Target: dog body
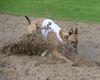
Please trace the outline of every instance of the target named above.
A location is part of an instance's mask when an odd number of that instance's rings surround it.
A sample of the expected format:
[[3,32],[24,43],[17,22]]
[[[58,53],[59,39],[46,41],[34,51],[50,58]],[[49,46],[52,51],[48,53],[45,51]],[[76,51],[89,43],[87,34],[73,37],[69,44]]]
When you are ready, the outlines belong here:
[[[65,33],[63,33],[63,31],[60,31],[60,35],[63,35],[61,37],[63,39],[63,44],[59,40],[55,32],[52,31],[48,33],[47,40],[52,45],[53,52],[52,53],[53,53],[53,55],[58,58],[63,59],[64,61],[66,61],[66,62],[71,62],[67,59],[67,57],[65,57],[66,54],[64,55],[63,51],[59,51],[59,49],[61,47],[61,45],[65,45],[66,48],[65,49],[68,47],[70,50],[67,51],[68,52],[71,50],[71,54],[74,53],[73,55],[78,55],[78,52],[77,52],[77,44],[78,44],[78,28],[75,28],[75,29],[71,28],[70,31],[68,32],[69,36],[66,36],[66,34]],[[68,44],[70,44],[68,45]],[[67,47],[66,47],[67,46]],[[66,51],[66,50],[65,50]]]
[[30,21],[28,17],[26,15],[26,19],[29,21],[28,32],[31,33],[38,28],[41,28],[41,32],[44,38],[47,40],[47,37],[49,29],[53,29],[51,30],[54,31],[56,34],[60,42],[61,41],[62,42],[63,41],[62,38],[61,39],[59,32],[60,34],[61,27],[56,24],[53,20],[49,19],[40,18],[36,19],[31,22]]
[[51,45],[51,50],[52,48],[51,52],[54,57],[64,60],[66,62],[72,62],[66,58],[68,57],[65,57],[63,53],[59,51],[59,46],[60,48],[62,43],[60,43],[58,38],[55,32],[51,31],[49,32],[48,33],[47,40],[50,45]]
[[46,40],[47,38],[47,36],[50,29],[54,32],[55,32],[57,37],[59,41],[63,41],[60,36],[59,34],[61,29],[62,28],[58,26],[55,22],[50,19],[44,19],[44,20],[41,27],[43,28],[41,32],[42,32],[42,33]]

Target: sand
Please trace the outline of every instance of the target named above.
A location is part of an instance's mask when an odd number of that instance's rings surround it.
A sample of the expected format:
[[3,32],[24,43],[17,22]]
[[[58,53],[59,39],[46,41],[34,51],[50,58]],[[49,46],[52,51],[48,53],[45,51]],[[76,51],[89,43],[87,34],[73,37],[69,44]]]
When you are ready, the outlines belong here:
[[[10,54],[12,55],[2,54],[0,51],[0,80],[100,80],[100,64],[98,64],[100,61],[100,25],[98,24],[88,23],[84,23],[64,21],[54,21],[58,24],[63,28],[68,29],[71,27],[78,27],[79,31],[79,36],[78,51],[79,55],[82,59],[80,61],[78,66],[72,66],[72,64],[68,63],[66,63],[62,60],[51,57],[46,56],[46,57],[35,56],[23,55],[18,55]],[[26,19],[22,15],[21,17],[10,15],[4,14],[0,14],[0,48],[1,48],[9,44],[16,43],[23,35],[27,33],[27,26],[28,24]],[[98,62],[96,66],[95,62]],[[30,18],[33,19],[35,18]]]

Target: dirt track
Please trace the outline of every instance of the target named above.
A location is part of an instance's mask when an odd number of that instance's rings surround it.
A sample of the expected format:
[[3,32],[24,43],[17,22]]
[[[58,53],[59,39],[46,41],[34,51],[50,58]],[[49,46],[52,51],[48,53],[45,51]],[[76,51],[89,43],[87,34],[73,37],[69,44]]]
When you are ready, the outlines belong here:
[[[51,58],[43,57],[31,56],[31,57],[26,55],[22,56],[17,55],[5,56],[5,55],[0,53],[0,80],[100,80],[100,67],[95,67],[97,66],[90,67],[82,65],[79,67],[72,67],[70,63],[62,63],[64,62],[60,60],[56,60]],[[90,60],[92,63],[92,61],[96,61],[100,62],[100,25],[94,24],[89,24],[72,22],[56,21],[62,28],[77,27],[79,28],[79,37],[78,52],[81,57]],[[16,42],[23,34],[27,33],[27,23],[26,19],[22,16],[23,17],[10,16],[12,15],[6,15],[0,14],[0,48],[1,48],[7,44],[9,43]],[[49,64],[46,62],[50,61],[54,62],[53,64]]]

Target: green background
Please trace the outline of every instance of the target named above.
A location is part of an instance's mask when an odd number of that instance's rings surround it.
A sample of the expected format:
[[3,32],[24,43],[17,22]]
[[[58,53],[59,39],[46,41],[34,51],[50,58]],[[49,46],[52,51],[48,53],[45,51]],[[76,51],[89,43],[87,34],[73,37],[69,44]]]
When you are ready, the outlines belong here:
[[100,23],[100,0],[0,0],[0,13],[6,13],[16,15],[21,15],[25,16],[25,15],[29,16],[38,17],[43,17],[56,19],[61,20],[79,21],[86,22],[96,22]]

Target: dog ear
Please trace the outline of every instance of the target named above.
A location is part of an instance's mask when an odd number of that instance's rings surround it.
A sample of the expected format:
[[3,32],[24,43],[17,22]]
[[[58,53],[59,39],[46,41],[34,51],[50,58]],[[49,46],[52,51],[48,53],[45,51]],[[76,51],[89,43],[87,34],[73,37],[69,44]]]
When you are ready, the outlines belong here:
[[78,34],[78,28],[75,28],[74,33],[77,34]]
[[68,31],[69,35],[71,35],[73,34],[73,28],[70,28],[69,33]]

